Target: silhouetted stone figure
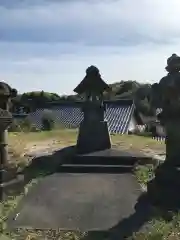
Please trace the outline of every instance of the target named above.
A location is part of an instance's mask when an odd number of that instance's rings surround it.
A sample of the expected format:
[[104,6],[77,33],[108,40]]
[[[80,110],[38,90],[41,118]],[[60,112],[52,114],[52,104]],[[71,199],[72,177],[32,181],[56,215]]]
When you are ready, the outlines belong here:
[[8,158],[8,147],[7,136],[8,134],[7,129],[12,122],[12,116],[10,112],[9,111],[9,106],[11,99],[11,98],[16,96],[17,92],[15,89],[13,89],[7,84],[3,82],[0,82],[0,200],[2,200],[3,194],[4,181],[6,181],[7,175],[8,175],[6,169]]
[[73,91],[79,94],[85,94],[85,101],[82,110],[84,114],[84,118],[80,125],[79,133],[77,143],[77,153],[89,153],[95,151],[103,150],[111,148],[111,146],[107,123],[104,119],[104,115],[105,107],[103,103],[103,91],[109,91],[110,87],[103,81],[101,77],[98,69],[94,66],[90,66],[86,71],[86,76],[81,82]]
[[154,204],[159,204],[171,208],[180,207],[180,148],[180,57],[174,54],[167,60],[167,65],[166,69],[168,72],[167,76],[163,77],[157,85],[157,83],[152,86],[152,100],[155,99],[158,104],[162,108],[162,112],[159,115],[159,119],[162,125],[164,125],[166,132],[166,159],[164,163],[156,169],[155,177],[152,181],[148,183],[148,194],[150,198]]

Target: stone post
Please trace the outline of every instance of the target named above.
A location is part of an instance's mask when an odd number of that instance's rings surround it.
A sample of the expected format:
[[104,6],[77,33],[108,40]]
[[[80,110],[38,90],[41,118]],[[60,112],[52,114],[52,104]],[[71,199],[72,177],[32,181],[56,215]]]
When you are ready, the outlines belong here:
[[16,95],[16,91],[13,89],[7,84],[3,82],[0,82],[0,200],[3,200],[3,195],[4,183],[9,180],[8,171],[7,172],[8,156],[8,142],[7,137],[8,139],[8,133],[7,129],[10,125],[12,122],[12,116],[10,112],[9,111],[9,105],[11,98],[12,97]]
[[4,131],[0,131],[0,199],[4,198],[3,197],[3,184],[6,180],[7,177],[6,166],[8,159],[8,148],[7,143],[8,145],[7,140],[7,132],[5,129]]

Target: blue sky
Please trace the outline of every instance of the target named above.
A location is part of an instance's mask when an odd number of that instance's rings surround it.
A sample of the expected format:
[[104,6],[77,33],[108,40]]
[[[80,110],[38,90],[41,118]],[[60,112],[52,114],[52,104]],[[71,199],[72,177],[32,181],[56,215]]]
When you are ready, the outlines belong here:
[[0,80],[6,81],[20,92],[39,90],[54,92],[61,94],[71,94],[76,85],[81,81],[85,74],[85,69],[90,65],[96,65],[100,70],[103,77],[108,84],[122,80],[137,80],[141,82],[151,82],[159,81],[165,73],[166,58],[173,53],[180,54],[180,0],[174,0],[80,0],[0,0]]

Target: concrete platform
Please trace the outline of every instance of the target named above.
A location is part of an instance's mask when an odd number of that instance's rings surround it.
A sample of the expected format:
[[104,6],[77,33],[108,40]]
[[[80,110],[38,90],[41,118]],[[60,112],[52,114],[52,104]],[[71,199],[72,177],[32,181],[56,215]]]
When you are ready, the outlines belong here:
[[56,173],[46,177],[30,190],[28,194],[23,199],[15,211],[9,218],[8,223],[8,228],[17,228],[21,227],[26,228],[35,228],[42,229],[49,228],[53,229],[56,228],[68,230],[74,230],[78,229],[82,231],[99,230],[106,230],[114,227],[125,218],[127,218],[134,214],[134,207],[141,193],[141,189],[134,176],[130,173],[122,174],[118,174],[106,173],[102,174],[92,173],[87,174],[81,173]]

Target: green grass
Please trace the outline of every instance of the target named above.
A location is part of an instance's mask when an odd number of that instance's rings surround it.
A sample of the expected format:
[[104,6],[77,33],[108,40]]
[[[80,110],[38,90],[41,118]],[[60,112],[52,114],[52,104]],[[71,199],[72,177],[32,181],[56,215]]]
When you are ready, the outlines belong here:
[[9,133],[9,145],[17,149],[17,151],[22,152],[24,147],[28,144],[31,143],[37,143],[43,141],[49,140],[56,139],[63,142],[64,143],[68,144],[68,142],[76,142],[77,130],[68,130],[62,129],[60,130],[49,131],[31,132],[26,132],[28,133],[21,132],[13,133]]
[[146,185],[148,181],[149,181],[154,178],[154,174],[155,166],[154,168],[153,164],[148,164],[146,165],[140,165],[136,167],[135,172],[136,177],[139,183],[142,184]]
[[150,223],[150,227],[147,232],[134,234],[135,235],[131,238],[129,239],[134,240],[179,240],[180,238],[180,215],[178,214],[176,215],[175,215],[171,221],[167,221],[162,218],[153,219]]

